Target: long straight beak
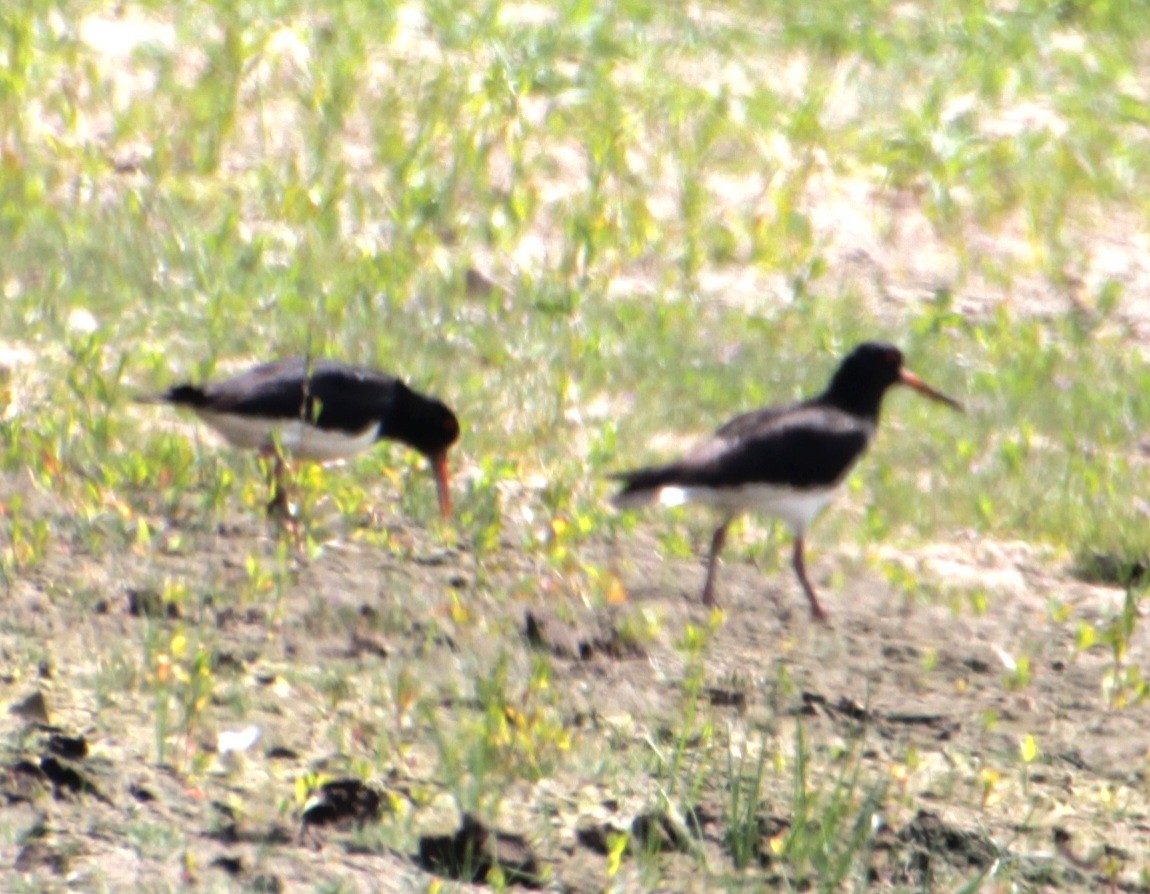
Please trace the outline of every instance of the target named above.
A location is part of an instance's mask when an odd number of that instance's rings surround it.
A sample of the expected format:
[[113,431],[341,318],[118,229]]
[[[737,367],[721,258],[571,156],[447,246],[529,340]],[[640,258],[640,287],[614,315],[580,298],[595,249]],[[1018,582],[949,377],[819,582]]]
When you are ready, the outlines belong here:
[[917,376],[903,367],[900,371],[899,378],[900,382],[918,391],[933,400],[946,404],[960,412],[965,412],[962,404],[934,389]]
[[447,455],[445,451],[430,458],[436,482],[441,515],[446,520],[450,520],[452,513],[452,502],[450,492],[450,477],[447,464]]

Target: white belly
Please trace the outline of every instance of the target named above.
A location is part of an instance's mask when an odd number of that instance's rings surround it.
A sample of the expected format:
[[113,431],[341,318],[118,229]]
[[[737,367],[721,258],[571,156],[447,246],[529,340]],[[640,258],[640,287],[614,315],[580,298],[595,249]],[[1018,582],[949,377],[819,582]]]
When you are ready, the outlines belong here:
[[834,497],[834,487],[801,489],[762,484],[750,484],[736,487],[714,488],[667,486],[660,489],[658,502],[669,507],[691,503],[711,506],[731,515],[747,511],[757,512],[780,519],[785,522],[793,533],[801,534]]
[[350,433],[337,430],[324,430],[299,420],[286,421],[206,411],[197,411],[199,416],[235,447],[253,449],[266,449],[278,443],[284,451],[298,458],[323,462],[350,457],[369,449],[377,439],[379,424],[374,423],[358,433]]

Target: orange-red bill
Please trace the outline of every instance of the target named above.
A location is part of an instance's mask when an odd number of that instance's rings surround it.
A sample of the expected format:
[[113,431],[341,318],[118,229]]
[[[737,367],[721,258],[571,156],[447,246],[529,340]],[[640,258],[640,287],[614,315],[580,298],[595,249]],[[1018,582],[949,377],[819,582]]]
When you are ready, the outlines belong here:
[[947,404],[960,412],[964,412],[964,408],[960,403],[929,386],[921,379],[904,367],[900,372],[900,382],[918,391],[928,397],[939,402]]
[[452,512],[452,502],[450,492],[450,478],[447,463],[447,456],[445,452],[434,456],[431,460],[437,487],[441,515],[446,520],[451,518]]

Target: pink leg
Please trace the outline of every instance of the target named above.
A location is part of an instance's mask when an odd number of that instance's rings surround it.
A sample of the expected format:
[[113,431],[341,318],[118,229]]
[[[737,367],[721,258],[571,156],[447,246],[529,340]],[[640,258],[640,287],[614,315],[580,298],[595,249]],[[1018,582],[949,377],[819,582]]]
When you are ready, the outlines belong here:
[[727,518],[714,532],[711,545],[706,579],[702,594],[703,605],[712,606],[716,605],[713,592],[715,576],[719,555],[725,543],[727,529],[732,519]]
[[266,448],[260,452],[266,457],[274,457],[274,463],[272,474],[272,497],[267,506],[267,512],[269,516],[290,517],[290,509],[284,479],[286,472],[286,461],[276,448]]
[[814,589],[808,579],[805,566],[804,555],[804,538],[800,533],[795,539],[793,553],[793,567],[801,585],[810,603],[812,618],[817,621],[824,623],[829,622],[829,617],[820,604]]

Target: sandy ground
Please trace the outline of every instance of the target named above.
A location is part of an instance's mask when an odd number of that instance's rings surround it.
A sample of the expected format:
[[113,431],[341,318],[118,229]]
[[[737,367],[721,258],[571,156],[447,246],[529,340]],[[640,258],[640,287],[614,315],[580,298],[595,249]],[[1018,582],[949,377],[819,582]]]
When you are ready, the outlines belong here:
[[[53,544],[40,566],[8,579],[0,724],[7,804],[0,827],[0,861],[30,890],[308,890],[339,879],[347,890],[425,890],[432,878],[418,860],[421,836],[452,834],[461,820],[434,738],[473,735],[484,712],[475,682],[504,668],[511,692],[524,693],[534,660],[549,660],[554,675],[539,716],[559,723],[571,740],[535,773],[512,774],[480,799],[486,821],[525,838],[548,888],[556,890],[707,890],[731,880],[778,882],[768,843],[791,819],[796,724],[801,724],[812,757],[808,785],[823,792],[845,767],[860,766],[865,789],[886,791],[872,863],[878,889],[919,889],[1002,865],[1028,890],[1095,890],[1103,882],[1145,891],[1148,733],[1143,711],[1108,708],[1101,686],[1112,661],[1102,649],[1083,653],[1074,646],[1077,622],[1105,623],[1122,604],[1121,590],[1082,584],[1033,547],[973,540],[876,558],[905,561],[936,586],[980,579],[988,597],[984,613],[910,598],[869,570],[873,563],[827,548],[812,568],[833,619],[829,629],[811,624],[789,568],[769,573],[736,559],[725,564],[720,582],[725,614],[704,654],[702,685],[690,690],[691,661],[680,645],[688,624],[704,630],[712,619],[697,602],[701,562],[661,559],[657,540],[643,530],[585,546],[623,577],[628,597],[618,605],[590,609],[565,595],[559,574],[543,559],[504,546],[482,560],[424,530],[390,517],[385,547],[357,540],[354,528],[329,527],[327,547],[313,560],[289,559],[283,589],[252,592],[248,556],[275,563],[277,529],[258,517],[212,524],[193,518],[166,522],[169,551],[108,550],[95,555]],[[171,768],[156,764],[156,689],[145,646],[180,629],[200,637],[212,652],[212,693],[188,735],[169,739]],[[674,800],[697,809],[684,840],[655,841],[669,852],[626,859],[612,877],[601,831],[625,828],[658,806],[669,777],[653,768],[687,728],[687,759],[709,769]],[[729,803],[725,755],[768,749],[762,804],[763,856],[749,876],[736,874],[723,835]],[[316,773],[364,778],[383,799],[382,818],[330,826],[304,823],[294,780]],[[2,485],[66,530],[63,505],[9,477]],[[263,737],[242,755],[220,755],[218,734],[255,724]],[[186,584],[175,618],[147,603],[172,579]],[[396,682],[413,681],[421,711],[398,708]],[[1008,685],[1020,655],[1030,657],[1028,685]],[[1024,771],[1020,748],[1029,734],[1040,750]],[[684,726],[687,691],[696,692],[697,724]],[[1145,661],[1140,631],[1127,660]],[[68,750],[77,736],[87,744],[85,757]]]

